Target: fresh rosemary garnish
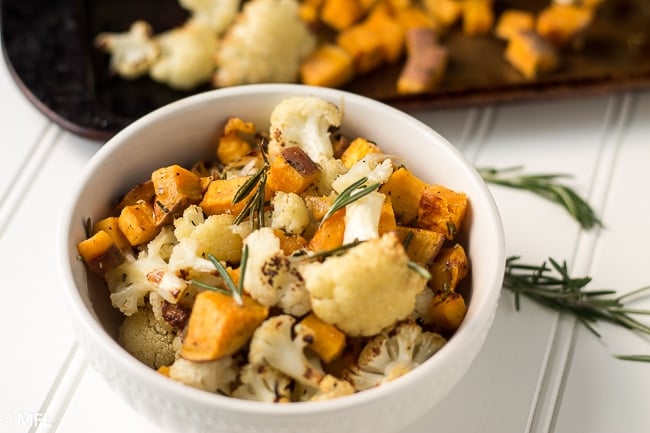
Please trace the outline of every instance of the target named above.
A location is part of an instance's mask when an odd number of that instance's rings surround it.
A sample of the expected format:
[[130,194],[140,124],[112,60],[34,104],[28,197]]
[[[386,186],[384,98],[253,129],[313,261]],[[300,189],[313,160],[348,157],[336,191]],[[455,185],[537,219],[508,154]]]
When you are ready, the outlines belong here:
[[[650,285],[618,296],[611,296],[617,293],[613,290],[586,290],[585,288],[591,281],[590,277],[574,278],[570,276],[565,261],[561,264],[549,257],[550,268],[545,261],[540,265],[521,264],[517,255],[507,258],[503,287],[514,293],[516,310],[520,310],[520,296],[524,296],[538,303],[556,311],[570,313],[593,334],[600,337],[594,326],[598,322],[606,322],[630,330],[650,335],[650,326],[635,319],[633,315],[650,315],[650,310],[630,308],[626,303],[630,298],[645,294],[650,294]],[[650,356],[642,355],[618,355],[619,359],[642,361],[650,361]]]
[[237,204],[246,198],[256,188],[255,192],[252,196],[246,203],[242,210],[234,220],[234,224],[239,224],[248,216],[250,219],[253,230],[264,226],[265,187],[269,168],[269,164],[263,153],[265,163],[261,169],[248,179],[242,185],[237,191],[233,197],[232,204]]
[[408,267],[412,270],[419,274],[421,276],[427,281],[431,279],[432,277],[429,271],[425,268],[417,263],[413,261],[409,260],[408,263]]
[[324,222],[335,213],[349,204],[367,195],[376,190],[380,187],[381,183],[376,183],[369,185],[363,185],[368,181],[368,177],[363,177],[358,180],[343,190],[337,197],[330,208],[323,217],[320,224]]
[[478,170],[485,182],[529,191],[564,207],[573,218],[578,221],[582,228],[589,230],[597,226],[602,226],[602,223],[588,203],[583,199],[570,187],[558,182],[559,179],[571,177],[563,174],[521,174],[522,166],[501,169],[491,168],[479,168]]
[[191,283],[205,289],[231,295],[238,305],[243,305],[242,295],[243,291],[243,278],[245,270],[245,265],[248,254],[248,249],[245,245],[242,255],[242,258],[241,262],[239,284],[236,285],[224,265],[212,254],[208,252],[207,257],[214,266],[224,281],[228,289],[223,288],[207,284],[197,280],[191,280]]

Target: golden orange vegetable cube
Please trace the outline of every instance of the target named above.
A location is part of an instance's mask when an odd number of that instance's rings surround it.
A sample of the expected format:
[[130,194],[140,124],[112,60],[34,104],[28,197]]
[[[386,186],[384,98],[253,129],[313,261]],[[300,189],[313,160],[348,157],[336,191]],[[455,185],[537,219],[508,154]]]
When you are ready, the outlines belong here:
[[320,172],[319,168],[302,149],[296,146],[284,148],[275,158],[271,163],[266,184],[267,191],[272,194],[278,191],[289,192],[300,194],[313,184]]
[[423,266],[428,266],[433,263],[444,243],[446,239],[444,235],[438,232],[430,230],[410,227],[398,226],[396,232],[401,242],[404,243],[408,236],[410,240],[405,248],[409,259]]
[[499,18],[494,31],[495,35],[501,39],[508,40],[521,31],[530,31],[534,30],[535,24],[535,17],[531,12],[514,9],[508,9],[503,11]]
[[562,48],[577,40],[592,22],[594,12],[592,8],[569,5],[552,4],[540,12],[537,17],[536,28],[537,33],[543,38],[556,47]]
[[373,70],[385,61],[385,50],[380,39],[373,30],[361,24],[357,24],[339,33],[336,38],[336,43],[350,55],[354,66],[354,70],[356,74],[363,74]]
[[346,335],[333,325],[324,322],[312,312],[299,322],[313,331],[314,337],[313,341],[308,347],[314,351],[324,363],[328,363],[339,357],[342,353],[346,344]]
[[367,155],[371,153],[382,153],[381,149],[374,143],[363,137],[358,137],[353,140],[343,152],[340,158],[344,165],[348,168],[352,167],[357,162],[364,158]]
[[539,76],[540,74],[553,71],[559,66],[559,59],[555,50],[552,45],[532,31],[523,31],[512,35],[505,50],[504,55],[505,59],[526,78],[531,80]]
[[435,292],[442,291],[455,290],[460,281],[468,275],[470,266],[469,260],[463,247],[459,243],[451,247],[446,247],[441,250],[431,266],[429,268],[432,277],[429,281],[429,285]]
[[427,28],[414,28],[407,31],[406,37],[408,57],[406,62],[398,78],[397,85],[397,91],[401,94],[418,94],[427,92],[433,90],[443,78],[447,68],[448,58],[448,52],[447,48],[437,42],[437,37],[434,30]]
[[303,83],[309,85],[328,87],[339,87],[350,81],[353,77],[355,72],[353,60],[350,54],[345,50],[336,44],[326,43],[314,50],[300,66],[300,76]]
[[123,208],[118,218],[118,225],[120,230],[129,242],[131,246],[136,246],[152,240],[159,233],[159,226],[156,225],[153,208],[150,203],[139,203],[141,204],[130,205]]
[[103,230],[110,235],[113,241],[118,248],[122,250],[125,249],[130,248],[131,245],[122,232],[119,227],[119,217],[112,216],[103,219],[95,223],[93,228],[93,232],[95,233]]
[[435,295],[429,308],[429,319],[434,327],[444,331],[455,331],[461,324],[467,312],[467,306],[463,297],[459,293],[453,292],[442,292]]
[[213,291],[205,291],[197,294],[187,327],[187,333],[182,343],[181,356],[186,359],[193,361],[209,361],[234,354],[246,344],[257,328],[268,316],[268,307],[263,306],[247,295],[243,295],[243,305],[238,305],[231,295]]
[[363,24],[380,42],[383,52],[384,60],[390,63],[396,62],[401,58],[404,51],[405,31],[399,21],[389,12],[388,8],[384,7],[380,5],[373,8]]
[[152,202],[155,195],[153,183],[150,179],[137,185],[136,185],[123,196],[118,203],[116,207],[117,210],[120,210],[129,205],[133,205],[144,202]]
[[492,29],[494,22],[494,14],[491,2],[486,0],[464,0],[462,10],[462,22],[463,32],[465,35],[472,36],[487,35]]
[[417,218],[418,213],[420,198],[427,185],[427,184],[418,178],[411,172],[403,167],[401,167],[394,171],[388,180],[378,191],[390,197],[392,206],[396,217],[399,223],[403,225],[407,225]]
[[255,194],[255,190],[251,191],[249,195],[238,203],[233,204],[232,201],[238,191],[250,176],[245,176],[229,179],[215,179],[210,182],[201,202],[199,204],[206,215],[211,215],[227,213],[237,215],[242,211],[247,201]]
[[307,243],[306,239],[300,235],[296,234],[291,235],[279,229],[275,229],[274,232],[275,236],[280,240],[280,247],[285,255],[289,255],[296,251],[306,247]]
[[351,26],[359,21],[363,16],[365,11],[364,10],[357,0],[325,0],[321,8],[320,13],[321,21],[326,24],[334,30],[341,31]]
[[156,224],[160,226],[170,223],[175,218],[181,215],[185,208],[190,205],[200,203],[203,193],[202,185],[198,175],[178,165],[175,164],[170,166],[160,168],[154,171],[151,176],[155,194],[154,201],[154,212]]
[[454,25],[460,18],[462,11],[462,2],[455,0],[424,0],[424,4],[425,8],[432,18],[437,22],[439,27],[446,29]]
[[331,197],[325,196],[305,195],[303,198],[308,209],[310,213],[314,220],[318,221],[322,219],[327,212],[331,206],[333,201]]
[[307,247],[308,249],[316,252],[330,250],[341,246],[343,243],[345,228],[345,209],[341,209],[334,213],[317,228],[314,234],[308,243]]
[[456,192],[441,185],[430,185],[425,188],[420,198],[416,226],[445,234],[446,238],[450,240],[453,239],[460,229],[468,206],[468,200],[466,195],[461,192]]
[[112,238],[107,232],[100,230],[89,238],[82,241],[77,244],[78,251],[83,260],[93,272],[102,275],[115,267],[124,261],[124,256],[120,248],[116,246]]
[[395,231],[397,228],[397,224],[396,219],[390,198],[388,196],[382,206],[378,224],[378,234],[382,235],[386,233]]

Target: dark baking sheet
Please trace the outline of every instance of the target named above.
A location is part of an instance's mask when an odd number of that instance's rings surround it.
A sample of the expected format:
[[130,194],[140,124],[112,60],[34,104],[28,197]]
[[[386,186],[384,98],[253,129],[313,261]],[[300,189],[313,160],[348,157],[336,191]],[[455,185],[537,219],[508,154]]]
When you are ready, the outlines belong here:
[[[108,56],[92,48],[93,37],[103,31],[126,31],[135,19],[146,19],[159,32],[181,24],[188,17],[175,0],[1,0],[1,32],[4,54],[13,77],[30,100],[49,117],[67,129],[80,135],[102,140],[108,138],[137,118],[156,108],[185,96],[209,89],[207,85],[192,92],[178,92],[145,78],[129,82],[110,75],[108,69]],[[531,82],[525,80],[502,59],[503,43],[491,37],[470,38],[463,36],[459,30],[452,30],[443,41],[449,47],[450,61],[445,78],[436,91],[424,95],[405,97],[396,94],[394,86],[402,64],[386,67],[355,80],[345,89],[383,101],[408,111],[423,108],[441,108],[542,98],[583,95],[646,87],[650,84],[650,0],[605,0],[585,37],[582,50],[562,52],[563,64],[559,70]],[[536,11],[548,4],[550,0],[495,0],[496,12],[511,7]]]

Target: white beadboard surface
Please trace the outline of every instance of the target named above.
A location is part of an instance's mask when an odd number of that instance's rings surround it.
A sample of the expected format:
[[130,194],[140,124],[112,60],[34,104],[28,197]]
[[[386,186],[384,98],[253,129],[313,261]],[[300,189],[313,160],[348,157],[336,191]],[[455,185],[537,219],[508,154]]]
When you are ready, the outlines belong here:
[[[560,208],[526,192],[491,186],[505,225],[508,255],[517,255],[535,264],[550,257],[567,261],[571,274],[593,276],[591,288],[608,288],[623,292],[650,284],[650,169],[650,93],[634,92],[584,98],[413,113],[459,147],[477,167],[522,167],[528,172],[569,174],[566,182],[587,198],[603,220],[604,228],[585,232]],[[5,433],[113,433],[118,432],[165,433],[119,400],[100,376],[89,366],[77,346],[62,303],[56,241],[63,203],[80,170],[102,144],[75,136],[49,121],[21,94],[2,61],[0,68],[0,128],[4,150],[0,163],[0,254],[3,348],[0,364],[0,432]],[[521,310],[516,312],[511,294],[504,291],[489,339],[465,378],[440,405],[404,431],[412,433],[516,432],[547,433],[650,433],[650,364],[627,362],[614,358],[615,354],[650,354],[650,340],[607,325],[597,326],[602,338],[596,337],[570,317],[553,313],[524,299]],[[650,298],[639,301],[638,306],[650,308]]]

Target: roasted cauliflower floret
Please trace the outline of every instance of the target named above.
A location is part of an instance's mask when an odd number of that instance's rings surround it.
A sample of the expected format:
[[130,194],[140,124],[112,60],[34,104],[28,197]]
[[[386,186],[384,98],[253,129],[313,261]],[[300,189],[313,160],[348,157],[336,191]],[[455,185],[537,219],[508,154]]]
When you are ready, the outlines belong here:
[[249,248],[249,254],[246,267],[244,287],[251,296],[262,305],[269,306],[275,306],[292,315],[299,316],[307,313],[310,309],[309,295],[306,290],[303,278],[289,257],[285,256],[280,247],[280,240],[276,237],[271,228],[266,227],[252,232],[244,241]]
[[299,16],[299,3],[294,0],[252,0],[245,4],[243,10],[225,33],[217,55],[218,68],[213,79],[214,84],[219,87],[266,82],[297,82],[300,64],[316,48],[316,38]]
[[209,81],[215,69],[214,56],[218,46],[218,40],[209,27],[198,22],[187,22],[183,26],[172,29],[157,36],[156,39],[160,47],[160,56],[151,67],[149,72],[152,79],[159,82],[164,83],[175,89],[186,90],[194,88]]
[[128,32],[120,33],[101,33],[95,37],[95,45],[104,51],[110,53],[110,69],[125,79],[134,79],[146,74],[157,59],[160,53],[160,49],[157,43],[152,37],[152,28],[146,21],[138,20],[133,23]]
[[147,306],[140,309],[133,314],[125,318],[119,329],[118,342],[130,353],[136,358],[150,367],[156,369],[162,366],[169,365],[174,361],[176,352],[174,342],[176,335],[172,328],[168,326],[163,322],[156,320],[152,309]]
[[184,8],[188,10],[192,13],[190,20],[199,22],[206,25],[217,35],[221,34],[232,22],[236,16],[240,8],[241,0],[179,0],[179,4]]
[[271,227],[275,229],[280,229],[290,234],[301,234],[309,223],[310,221],[309,211],[303,199],[298,195],[294,193],[286,193],[279,190],[274,196],[272,202],[273,211],[271,221]]
[[318,367],[311,363],[305,355],[304,349],[313,339],[313,334],[310,329],[299,324],[295,325],[296,319],[289,315],[278,315],[267,319],[254,333],[250,343],[249,362],[255,364],[266,364],[278,370],[304,385],[318,388],[320,382],[325,377],[325,373]]
[[286,98],[276,105],[271,114],[270,121],[270,127],[269,156],[273,157],[281,152],[285,147],[298,146],[307,154],[312,161],[319,163],[324,159],[331,159],[333,155],[333,148],[331,138],[331,131],[341,126],[342,114],[336,105],[318,97],[312,96],[298,96]]
[[198,362],[187,360],[181,357],[177,358],[169,368],[169,377],[174,380],[195,388],[205,390],[212,393],[219,392],[226,394],[231,393],[231,386],[236,378],[237,374],[233,360],[229,355],[212,361],[206,361]]
[[291,386],[292,382],[291,378],[278,370],[266,364],[246,364],[241,370],[239,379],[241,383],[232,393],[232,397],[248,400],[267,402],[289,402],[291,397]]
[[359,356],[358,363],[345,372],[344,378],[350,382],[358,392],[393,380],[407,373],[430,357],[446,343],[445,339],[437,333],[429,332],[423,332],[419,325],[412,321],[408,320],[398,323],[391,331],[385,331],[371,339],[364,347]]
[[303,265],[301,269],[310,297],[313,312],[322,320],[336,326],[350,336],[371,336],[409,316],[413,310],[417,295],[425,288],[426,279],[409,267],[409,259],[402,245],[396,235],[390,232],[377,239],[366,241],[350,249],[344,255],[329,257],[323,263],[316,262]]

